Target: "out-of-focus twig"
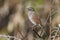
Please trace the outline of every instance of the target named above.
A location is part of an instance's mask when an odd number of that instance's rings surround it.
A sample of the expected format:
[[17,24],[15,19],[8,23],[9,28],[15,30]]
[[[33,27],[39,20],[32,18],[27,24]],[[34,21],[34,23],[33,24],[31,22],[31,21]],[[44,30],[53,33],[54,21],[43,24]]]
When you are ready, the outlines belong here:
[[50,29],[50,34],[48,40],[51,40],[51,20],[52,8],[52,4],[53,0],[50,0],[50,11],[49,16],[50,14],[50,21],[49,19],[50,25],[49,24]]
[[21,40],[21,38],[18,38],[14,36],[4,35],[5,34],[0,34],[0,37],[11,38],[18,39],[16,40]]
[[55,40],[55,39],[58,34],[60,27],[57,27],[57,29],[53,38],[53,40]]

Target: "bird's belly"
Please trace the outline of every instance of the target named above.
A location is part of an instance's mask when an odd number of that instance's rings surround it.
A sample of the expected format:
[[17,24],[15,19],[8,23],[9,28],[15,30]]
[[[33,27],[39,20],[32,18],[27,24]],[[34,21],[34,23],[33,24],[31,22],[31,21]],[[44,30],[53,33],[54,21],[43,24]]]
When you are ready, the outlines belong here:
[[35,26],[36,24],[36,23],[30,15],[29,19]]

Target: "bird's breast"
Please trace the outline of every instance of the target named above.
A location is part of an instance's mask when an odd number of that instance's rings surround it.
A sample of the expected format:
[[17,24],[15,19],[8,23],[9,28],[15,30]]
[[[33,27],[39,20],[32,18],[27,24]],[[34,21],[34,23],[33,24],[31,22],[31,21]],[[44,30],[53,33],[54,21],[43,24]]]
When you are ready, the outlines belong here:
[[29,15],[28,14],[29,19],[32,23],[32,24],[36,25],[36,23],[33,18],[33,14]]

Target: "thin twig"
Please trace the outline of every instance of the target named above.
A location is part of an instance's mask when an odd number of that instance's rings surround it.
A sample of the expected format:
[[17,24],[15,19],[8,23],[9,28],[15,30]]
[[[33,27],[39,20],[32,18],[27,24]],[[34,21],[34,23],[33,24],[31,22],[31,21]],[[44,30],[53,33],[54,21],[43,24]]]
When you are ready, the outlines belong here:
[[22,38],[24,38],[24,37],[20,30],[19,29],[19,25],[18,23],[16,30],[21,34]]
[[21,40],[21,38],[18,38],[14,36],[12,36],[0,34],[0,37],[11,38],[18,39],[16,40]]
[[47,40],[51,40],[51,20],[52,8],[52,0],[50,0],[50,7],[51,5],[49,16],[50,14],[50,32],[49,39]]
[[56,37],[59,31],[59,27],[58,30],[57,29],[55,35],[53,39],[55,40]]
[[32,29],[36,34],[39,38],[43,38],[34,30],[34,26],[37,26],[35,25],[34,24]]
[[39,38],[42,38],[34,29],[33,30]]
[[48,15],[44,26],[46,26],[47,23],[50,16],[48,13]]

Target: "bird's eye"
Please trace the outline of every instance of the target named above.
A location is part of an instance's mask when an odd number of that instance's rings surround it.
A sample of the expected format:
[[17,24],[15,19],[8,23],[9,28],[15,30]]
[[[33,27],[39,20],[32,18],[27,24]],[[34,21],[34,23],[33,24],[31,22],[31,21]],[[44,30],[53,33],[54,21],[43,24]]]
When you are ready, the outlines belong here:
[[34,11],[34,8],[30,9],[33,11]]
[[34,11],[34,9],[27,9],[30,11]]

